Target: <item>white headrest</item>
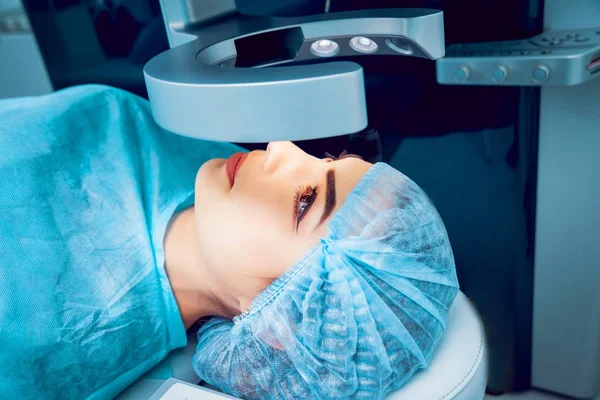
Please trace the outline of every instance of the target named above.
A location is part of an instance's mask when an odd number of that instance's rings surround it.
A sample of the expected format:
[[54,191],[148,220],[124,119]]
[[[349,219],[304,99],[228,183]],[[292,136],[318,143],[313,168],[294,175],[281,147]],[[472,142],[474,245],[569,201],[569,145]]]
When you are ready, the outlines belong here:
[[[482,400],[487,382],[487,356],[483,328],[476,310],[463,293],[459,293],[450,310],[446,331],[432,362],[428,368],[416,374],[403,388],[389,396],[387,400]],[[193,336],[185,348],[174,351],[159,365],[119,396],[117,400],[133,400],[148,399],[170,377],[192,383],[198,383],[198,378],[192,368],[192,360],[197,342]]]
[[458,400],[483,400],[487,383],[487,354],[483,327],[479,316],[474,307],[463,293],[459,292],[450,310],[446,330],[432,361],[428,368],[419,372],[403,387],[389,396],[386,400],[445,400],[449,399]]

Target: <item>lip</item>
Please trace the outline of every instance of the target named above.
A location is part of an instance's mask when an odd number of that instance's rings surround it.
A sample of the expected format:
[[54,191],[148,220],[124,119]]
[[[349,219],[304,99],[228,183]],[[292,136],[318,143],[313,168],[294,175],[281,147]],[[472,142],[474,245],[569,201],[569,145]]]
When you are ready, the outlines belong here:
[[226,173],[229,180],[230,185],[233,187],[235,180],[237,174],[241,166],[247,157],[247,153],[238,152],[229,157],[226,163]]

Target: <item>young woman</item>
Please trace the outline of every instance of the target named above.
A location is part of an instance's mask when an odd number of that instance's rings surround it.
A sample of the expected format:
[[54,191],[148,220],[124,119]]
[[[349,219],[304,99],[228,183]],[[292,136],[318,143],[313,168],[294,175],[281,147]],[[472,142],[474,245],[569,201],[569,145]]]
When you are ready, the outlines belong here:
[[231,394],[246,398],[379,398],[403,385],[419,368],[425,367],[443,332],[446,316],[457,290],[453,256],[442,221],[424,193],[412,181],[384,163],[372,165],[355,156],[317,159],[288,142],[271,143],[265,151],[246,152],[233,145],[188,139],[164,132],[154,123],[147,101],[119,90],[101,86],[81,86],[40,97],[0,101],[0,351],[0,398],[112,398],[174,350],[186,344],[185,330],[203,317],[215,317],[201,328],[194,366],[201,378]]

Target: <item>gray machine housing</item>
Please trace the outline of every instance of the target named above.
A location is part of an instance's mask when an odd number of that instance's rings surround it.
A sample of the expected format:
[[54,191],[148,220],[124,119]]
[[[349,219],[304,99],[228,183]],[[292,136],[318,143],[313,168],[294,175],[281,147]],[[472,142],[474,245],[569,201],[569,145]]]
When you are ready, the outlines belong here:
[[[363,72],[360,64],[344,61],[304,64],[308,61],[333,61],[327,56],[320,56],[311,51],[311,45],[321,40],[332,41],[339,46],[336,57],[380,54],[428,58],[434,60],[444,56],[444,33],[442,11],[422,9],[369,10],[308,16],[299,18],[274,18],[247,16],[237,12],[234,1],[211,2],[199,1],[162,1],[171,49],[153,58],[143,70],[155,120],[165,129],[181,135],[211,140],[249,143],[280,140],[283,135],[290,140],[303,140],[351,134],[365,129],[368,123]],[[356,37],[366,37],[377,44],[377,53],[361,53],[350,46],[350,40]]]

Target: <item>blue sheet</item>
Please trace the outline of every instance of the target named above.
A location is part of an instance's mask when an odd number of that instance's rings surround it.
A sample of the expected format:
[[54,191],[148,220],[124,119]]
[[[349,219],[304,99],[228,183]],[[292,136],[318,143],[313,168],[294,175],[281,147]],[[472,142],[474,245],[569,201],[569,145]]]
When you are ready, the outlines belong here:
[[164,358],[170,350],[186,345],[186,334],[164,269],[163,238],[168,221],[176,210],[192,204],[195,176],[202,163],[211,158],[226,157],[240,149],[234,145],[193,140],[166,133],[153,120],[148,102],[134,95],[109,87],[91,85],[66,89],[48,96],[0,100],[0,399],[111,399]]

